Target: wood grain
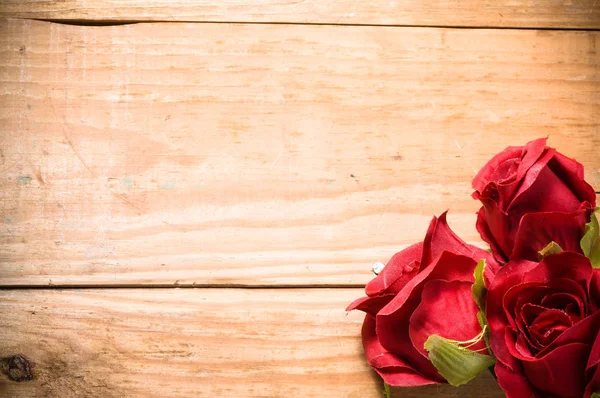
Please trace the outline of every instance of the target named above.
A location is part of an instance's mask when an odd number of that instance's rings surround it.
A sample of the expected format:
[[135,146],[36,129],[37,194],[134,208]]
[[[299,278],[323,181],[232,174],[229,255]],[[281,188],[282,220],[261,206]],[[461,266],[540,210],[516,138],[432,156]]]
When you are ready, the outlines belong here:
[[[15,397],[67,397],[71,396],[100,397],[220,397],[351,397],[378,398],[382,396],[382,383],[365,362],[360,337],[363,314],[359,312],[345,313],[344,307],[363,292],[359,289],[326,289],[278,290],[258,289],[101,289],[97,290],[0,290],[0,333],[0,359],[19,354],[36,364],[31,369],[33,381],[16,383],[0,373],[0,395]],[[415,397],[435,396],[450,397],[503,397],[502,393],[487,373],[465,387],[434,386],[398,391],[392,396]]]
[[51,1],[25,0],[0,0],[0,16],[82,22],[97,21],[182,21],[304,23],[439,26],[556,28],[600,28],[600,5],[594,0],[462,0],[411,0],[377,1],[336,0],[327,1],[315,0],[239,0],[235,1],[195,0],[131,0],[127,1],[113,0],[73,0]]
[[467,241],[478,242],[473,215],[479,205],[470,198],[470,181],[477,169],[502,148],[547,135],[551,145],[584,163],[590,184],[600,187],[600,77],[598,73],[600,32],[484,30],[327,26],[188,24],[146,24],[104,27],[69,26],[35,21],[5,20],[0,23],[0,285],[340,285],[359,286],[371,279],[370,265],[423,238],[430,217],[451,207],[450,223]]

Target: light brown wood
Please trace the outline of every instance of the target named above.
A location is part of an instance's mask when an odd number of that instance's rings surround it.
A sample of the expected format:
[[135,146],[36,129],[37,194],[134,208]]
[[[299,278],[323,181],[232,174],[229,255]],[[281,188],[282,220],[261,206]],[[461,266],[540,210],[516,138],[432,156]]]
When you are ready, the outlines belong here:
[[430,217],[450,208],[450,225],[469,242],[479,242],[474,226],[477,203],[470,198],[470,181],[477,169],[502,148],[547,135],[550,144],[585,164],[588,181],[600,188],[600,82],[598,78],[600,32],[483,30],[406,28],[204,24],[146,24],[106,27],[69,26],[35,21],[7,20],[0,22],[0,150],[0,285],[362,285],[371,278],[370,265],[423,238]]
[[[0,374],[0,395],[14,397],[92,397],[218,397],[354,397],[377,398],[382,396],[382,382],[369,368],[364,358],[360,336],[363,314],[359,312],[345,313],[344,307],[363,292],[359,289],[249,290],[245,289],[102,289],[98,290],[24,290],[0,291],[0,336],[0,359],[20,354],[36,365],[30,369],[34,380],[17,383]],[[490,398],[504,396],[487,373],[469,385],[458,389],[446,385],[397,391],[393,397],[453,396]]]
[[182,21],[263,22],[346,24],[491,27],[575,28],[600,28],[600,5],[594,0],[461,0],[397,0],[391,1],[323,0],[239,0],[235,1],[195,0],[93,0],[40,1],[36,0],[0,0],[0,16],[69,21]]

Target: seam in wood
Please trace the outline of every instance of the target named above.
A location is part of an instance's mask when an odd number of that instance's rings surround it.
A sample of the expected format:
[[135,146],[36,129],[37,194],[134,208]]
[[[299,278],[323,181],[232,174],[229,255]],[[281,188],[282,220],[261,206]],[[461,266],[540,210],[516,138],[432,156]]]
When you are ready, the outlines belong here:
[[265,284],[257,285],[231,284],[180,284],[150,284],[146,285],[142,284],[89,284],[67,285],[54,284],[50,285],[10,285],[4,286],[0,285],[0,291],[5,290],[65,290],[88,289],[236,289],[259,290],[284,289],[363,289],[365,284],[350,284],[346,285],[334,284],[329,285],[325,284],[320,285],[302,284],[287,284],[269,285]]
[[451,25],[419,24],[376,24],[358,23],[354,24],[344,23],[322,22],[272,22],[233,20],[231,21],[221,21],[167,20],[101,20],[56,19],[26,18],[16,17],[13,19],[29,20],[75,26],[91,26],[102,27],[141,24],[166,23],[175,24],[234,24],[257,25],[289,25],[312,26],[362,27],[406,28],[458,29],[489,30],[517,30],[550,31],[600,31],[600,26],[596,28],[566,27],[539,27],[507,26],[486,26]]

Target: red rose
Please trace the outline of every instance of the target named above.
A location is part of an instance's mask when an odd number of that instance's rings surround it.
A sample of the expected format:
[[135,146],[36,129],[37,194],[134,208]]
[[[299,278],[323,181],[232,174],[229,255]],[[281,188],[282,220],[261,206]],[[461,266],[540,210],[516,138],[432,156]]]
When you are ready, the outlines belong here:
[[[478,213],[477,228],[483,240],[489,243],[496,259],[503,262],[516,257],[513,252],[518,237],[525,241],[525,247],[530,239],[543,241],[532,249],[535,253],[553,240],[559,244],[577,247],[584,227],[595,204],[596,198],[593,188],[583,180],[583,166],[574,160],[566,157],[545,145],[546,139],[531,141],[522,147],[509,147],[492,158],[475,177],[472,184],[474,189],[473,197],[481,201],[483,205]],[[530,231],[538,231],[550,240],[529,236]],[[537,212],[550,213],[565,213],[569,216],[547,214],[542,216],[530,215]],[[568,226],[562,224],[565,217],[570,219]],[[528,230],[520,232],[521,227]],[[570,233],[574,229],[579,233]],[[546,223],[553,224],[550,228]],[[568,232],[562,229],[570,228]],[[523,217],[529,214],[528,218]]]
[[[434,217],[423,242],[411,246],[393,256],[381,273],[365,286],[367,297],[356,300],[347,310],[359,309],[367,313],[362,330],[363,344],[368,362],[382,377],[386,383],[396,386],[414,386],[446,382],[429,360],[424,344],[430,335],[434,334],[453,340],[464,341],[474,338],[482,331],[477,319],[478,308],[470,291],[474,281],[474,270],[479,259],[486,259],[488,263],[485,276],[489,284],[497,265],[488,252],[467,244],[459,238],[449,229],[444,212],[438,219]],[[474,350],[485,349],[485,344],[481,342],[470,348]]]
[[496,273],[487,295],[487,319],[490,329],[490,346],[497,359],[495,369],[499,384],[510,398],[553,397],[589,397],[593,392],[600,391],[600,313],[599,309],[600,301],[600,270],[592,268],[588,258],[576,253],[564,252],[547,256],[540,263],[523,260],[511,261]]

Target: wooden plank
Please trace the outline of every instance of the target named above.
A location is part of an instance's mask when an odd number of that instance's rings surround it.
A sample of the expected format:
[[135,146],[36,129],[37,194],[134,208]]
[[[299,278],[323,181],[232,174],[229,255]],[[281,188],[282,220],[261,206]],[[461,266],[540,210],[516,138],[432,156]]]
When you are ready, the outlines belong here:
[[198,21],[225,22],[256,22],[389,25],[489,27],[570,28],[600,28],[600,7],[595,0],[516,0],[475,0],[467,1],[445,0],[419,0],[373,1],[337,0],[330,1],[310,0],[245,0],[231,1],[199,0],[147,0],[139,1],[97,0],[92,2],[85,0],[42,1],[34,0],[0,0],[0,16],[82,22],[91,21]]
[[430,217],[451,207],[450,223],[467,241],[478,242],[473,220],[478,204],[470,198],[470,181],[476,169],[502,148],[546,135],[550,144],[584,163],[590,183],[600,187],[600,81],[598,73],[600,32],[484,30],[319,26],[193,24],[146,24],[106,27],[68,26],[36,21],[10,20],[1,23],[0,34],[0,165],[0,284],[7,285],[237,285],[362,285],[371,278],[370,265],[423,238]]
[[[363,355],[360,333],[363,314],[358,312],[345,313],[344,307],[363,292],[359,289],[251,290],[247,289],[101,289],[97,290],[0,290],[0,335],[0,359],[20,354],[36,365],[31,370],[33,381],[16,383],[0,373],[0,392],[11,397],[55,397],[78,396],[125,397],[149,396],[164,397],[324,397],[329,396],[379,398],[382,392],[382,382],[368,367]],[[486,374],[468,386],[458,389],[442,386],[404,390],[393,396],[414,397],[438,396],[487,397],[503,397],[491,376]]]

